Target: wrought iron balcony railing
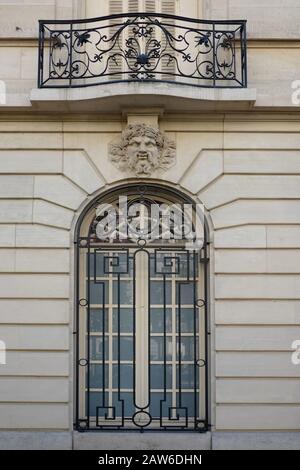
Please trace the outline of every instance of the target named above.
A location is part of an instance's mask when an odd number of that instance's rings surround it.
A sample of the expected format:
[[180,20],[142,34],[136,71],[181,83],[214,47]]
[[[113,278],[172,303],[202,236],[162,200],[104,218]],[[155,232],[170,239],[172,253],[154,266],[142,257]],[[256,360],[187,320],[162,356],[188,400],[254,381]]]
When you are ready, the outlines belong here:
[[40,21],[39,42],[39,63],[38,86],[42,88],[79,87],[116,82],[128,82],[155,81],[185,84],[214,88],[247,87],[246,21],[207,21],[153,13],[131,13],[107,16],[94,19],[54,21]]

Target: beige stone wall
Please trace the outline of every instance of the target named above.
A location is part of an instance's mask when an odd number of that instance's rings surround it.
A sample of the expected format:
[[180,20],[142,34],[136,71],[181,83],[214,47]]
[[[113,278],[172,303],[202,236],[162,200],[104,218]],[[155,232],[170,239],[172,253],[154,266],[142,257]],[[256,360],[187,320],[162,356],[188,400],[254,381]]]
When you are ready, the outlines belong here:
[[248,32],[250,38],[285,39],[299,39],[300,35],[299,27],[300,7],[298,0],[204,0],[204,17],[210,19],[248,19]]
[[[177,186],[204,203],[210,220],[212,244],[211,279],[211,320],[212,334],[211,357],[211,423],[216,430],[300,430],[300,367],[291,363],[291,343],[300,338],[300,125],[299,108],[291,105],[292,81],[300,79],[300,6],[298,0],[179,0],[176,5],[178,15],[216,19],[248,19],[248,63],[249,87],[258,89],[256,107],[247,113],[200,114],[164,115],[159,124],[177,144],[177,164],[162,175],[162,181]],[[73,420],[73,273],[73,235],[75,223],[83,206],[102,189],[132,176],[118,171],[107,159],[107,145],[125,127],[120,115],[101,117],[95,115],[35,115],[29,97],[37,82],[37,49],[38,19],[59,19],[95,16],[108,13],[108,2],[98,2],[90,0],[28,0],[0,1],[0,80],[4,80],[7,90],[7,104],[14,113],[8,115],[5,106],[0,106],[0,338],[7,343],[7,366],[0,365],[0,429],[71,429]]]
[[38,38],[38,20],[68,19],[81,17],[85,6],[84,0],[0,0],[0,39],[15,38]]
[[[211,222],[212,252],[211,316],[212,334],[211,380],[212,424],[218,430],[300,430],[300,366],[291,365],[291,343],[300,337],[300,121],[297,115],[216,114],[189,117],[163,116],[159,126],[178,142],[177,164],[163,175],[163,181],[188,191],[205,204]],[[116,119],[103,121],[87,116],[84,121],[70,116],[63,121],[56,116],[14,120],[3,115],[0,124],[0,270],[0,335],[8,347],[7,366],[0,366],[0,429],[71,429],[72,418],[73,371],[72,367],[73,275],[73,259],[72,242],[74,223],[83,205],[106,185],[124,180],[128,175],[118,172],[107,159],[107,145],[121,130],[124,123]]]
[[[249,38],[272,39],[300,39],[299,27],[300,7],[298,0],[254,0],[250,2],[246,0],[175,0],[177,15],[219,20],[226,19],[248,19]],[[38,37],[38,31],[37,24],[39,19],[66,19],[101,16],[109,14],[109,0],[53,0],[0,0],[0,38],[27,38]]]

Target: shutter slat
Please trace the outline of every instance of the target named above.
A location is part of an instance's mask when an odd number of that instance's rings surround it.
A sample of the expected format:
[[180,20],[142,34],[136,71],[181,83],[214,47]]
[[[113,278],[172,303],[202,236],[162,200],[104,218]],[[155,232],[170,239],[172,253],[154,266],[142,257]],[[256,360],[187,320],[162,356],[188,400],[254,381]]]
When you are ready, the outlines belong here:
[[161,7],[162,13],[176,14],[175,13],[175,0],[161,0]]
[[115,14],[122,13],[123,11],[123,0],[110,0],[109,3],[109,14]]
[[128,0],[128,12],[131,13],[136,13],[140,11],[141,11],[139,3],[140,3],[139,0]]
[[153,13],[157,12],[156,4],[156,0],[146,0],[145,3],[145,11],[149,13]]

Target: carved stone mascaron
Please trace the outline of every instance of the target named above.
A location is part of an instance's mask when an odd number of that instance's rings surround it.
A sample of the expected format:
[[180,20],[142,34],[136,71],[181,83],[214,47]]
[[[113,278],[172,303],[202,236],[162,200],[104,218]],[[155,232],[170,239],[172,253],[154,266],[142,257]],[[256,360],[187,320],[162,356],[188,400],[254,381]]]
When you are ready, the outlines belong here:
[[122,133],[121,137],[110,143],[109,148],[109,159],[122,171],[132,172],[139,177],[150,177],[154,172],[166,170],[175,164],[176,156],[175,142],[170,140],[167,136],[156,128],[143,124],[129,124]]

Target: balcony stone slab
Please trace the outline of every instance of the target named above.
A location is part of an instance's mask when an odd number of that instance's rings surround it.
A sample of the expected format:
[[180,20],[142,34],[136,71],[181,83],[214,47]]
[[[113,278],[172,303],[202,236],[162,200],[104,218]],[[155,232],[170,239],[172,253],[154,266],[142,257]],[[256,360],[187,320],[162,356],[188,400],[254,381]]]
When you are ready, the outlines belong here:
[[209,111],[236,110],[249,110],[255,105],[256,97],[256,90],[247,88],[205,88],[177,83],[131,82],[117,82],[78,88],[42,88],[32,90],[30,98],[33,107],[39,111],[47,111],[81,113],[87,112],[108,113],[120,113],[124,108],[133,107],[161,107],[166,112],[177,113]]

